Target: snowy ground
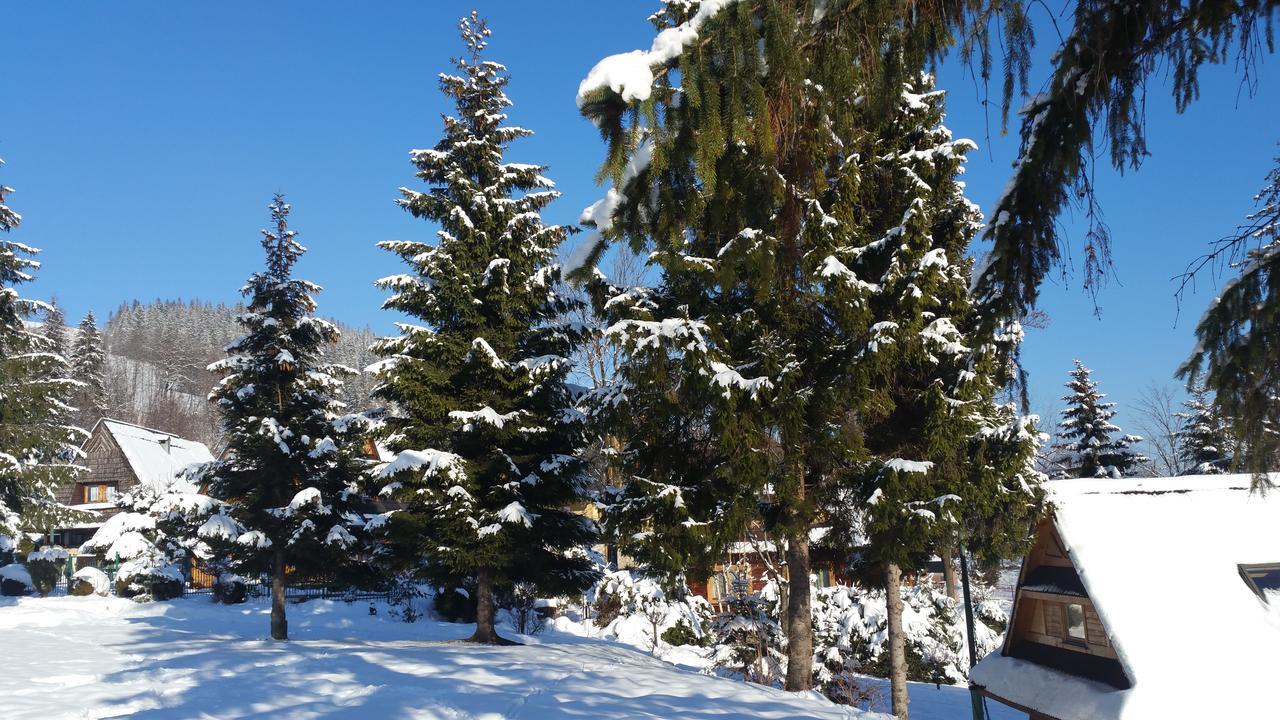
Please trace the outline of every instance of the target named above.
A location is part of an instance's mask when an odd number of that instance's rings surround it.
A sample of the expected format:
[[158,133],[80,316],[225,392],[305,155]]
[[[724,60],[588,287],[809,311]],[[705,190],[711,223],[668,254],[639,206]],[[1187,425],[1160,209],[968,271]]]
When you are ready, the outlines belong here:
[[[425,621],[409,625],[368,613],[368,604],[319,601],[290,606],[290,643],[267,641],[267,606],[218,607],[203,597],[143,605],[115,598],[47,598],[0,599],[0,644],[4,670],[0,674],[0,715],[10,720],[60,718],[409,718],[438,720],[544,718],[718,718],[816,718],[868,720],[877,716],[832,705],[816,695],[799,696],[678,668],[627,645],[549,631],[519,647],[484,648],[447,642],[468,635],[471,627]],[[968,717],[968,695],[962,688],[912,687],[912,717],[918,720],[949,720]],[[999,720],[1025,716],[992,713]]]

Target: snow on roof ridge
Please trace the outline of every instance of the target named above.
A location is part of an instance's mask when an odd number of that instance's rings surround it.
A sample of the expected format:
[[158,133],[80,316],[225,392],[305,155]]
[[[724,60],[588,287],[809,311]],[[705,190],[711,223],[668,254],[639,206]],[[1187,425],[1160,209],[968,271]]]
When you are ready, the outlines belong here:
[[[165,435],[179,439],[186,439],[174,433],[144,426],[139,424],[108,417],[104,417],[99,420],[100,423],[109,423],[126,426],[147,431],[154,434]],[[192,443],[197,441],[188,441]]]
[[[1054,497],[1073,497],[1083,495],[1155,495],[1220,490],[1250,490],[1253,477],[1249,474],[1214,474],[1210,475],[1192,475],[1169,477],[1124,478],[1120,479],[1098,478],[1063,479],[1049,481],[1046,486]],[[1272,480],[1280,480],[1280,473],[1271,473]]]
[[156,430],[132,423],[104,417],[95,425],[94,431],[100,424],[110,433],[139,482],[161,489],[170,486],[187,467],[214,460],[212,454],[205,444],[163,431]]

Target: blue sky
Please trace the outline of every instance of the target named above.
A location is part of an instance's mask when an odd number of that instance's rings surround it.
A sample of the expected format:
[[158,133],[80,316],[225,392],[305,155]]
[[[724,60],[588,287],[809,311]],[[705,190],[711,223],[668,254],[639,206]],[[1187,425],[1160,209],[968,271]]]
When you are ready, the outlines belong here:
[[[4,101],[0,117],[0,182],[16,188],[9,204],[26,218],[15,238],[42,248],[45,266],[29,295],[57,295],[73,322],[90,308],[103,317],[125,300],[183,297],[232,303],[243,280],[260,265],[259,233],[272,192],[283,191],[294,206],[293,226],[309,249],[298,274],[324,285],[320,311],[345,322],[389,332],[392,317],[378,308],[384,295],[370,283],[401,268],[373,243],[392,238],[431,239],[433,228],[394,207],[397,187],[416,184],[406,152],[436,144],[445,105],[435,80],[459,48],[455,21],[473,5],[446,1],[169,3],[155,0],[124,3],[6,3]],[[1035,412],[1054,413],[1072,357],[1082,358],[1121,408],[1152,382],[1173,384],[1172,373],[1192,348],[1192,327],[1215,291],[1211,277],[1184,304],[1179,318],[1171,281],[1211,240],[1227,233],[1242,219],[1277,153],[1280,89],[1274,59],[1260,69],[1258,94],[1243,93],[1232,66],[1206,70],[1200,99],[1185,115],[1175,116],[1163,78],[1151,83],[1148,161],[1140,172],[1118,175],[1103,164],[1096,179],[1115,242],[1116,275],[1100,295],[1101,318],[1079,287],[1079,273],[1045,285],[1041,307],[1053,318],[1048,330],[1032,330],[1024,347]],[[575,111],[574,96],[579,80],[604,55],[649,46],[654,0],[523,2],[504,0],[479,5],[495,32],[489,56],[511,68],[512,120],[538,133],[514,147],[511,160],[546,164],[565,196],[546,213],[549,221],[569,223],[602,192],[592,181],[604,151],[596,130]],[[988,207],[1005,185],[1017,146],[1016,133],[1002,138],[995,109],[984,113],[980,90],[957,62],[940,68],[940,86],[949,90],[948,124],[956,135],[977,140],[967,177],[971,199]],[[1039,24],[1042,60],[1057,37],[1048,23]],[[1043,83],[1047,66],[1039,62],[1032,86]],[[1067,218],[1064,228],[1074,242],[1079,230]]]

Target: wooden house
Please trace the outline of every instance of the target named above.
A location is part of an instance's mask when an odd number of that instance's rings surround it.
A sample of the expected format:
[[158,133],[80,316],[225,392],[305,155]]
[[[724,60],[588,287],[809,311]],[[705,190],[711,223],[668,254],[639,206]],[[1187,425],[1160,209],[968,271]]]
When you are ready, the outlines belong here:
[[1005,644],[974,667],[969,680],[983,695],[1029,714],[1032,720],[1134,720],[1142,718],[1269,717],[1278,712],[1273,689],[1280,638],[1280,493],[1252,494],[1247,474],[1117,480],[1066,480],[1049,483],[1053,513],[1037,527],[1033,546],[1023,562]]
[[89,539],[105,519],[120,511],[114,503],[117,494],[143,484],[158,488],[167,487],[188,466],[213,460],[210,450],[201,443],[184,439],[172,434],[104,417],[96,424],[82,447],[85,456],[81,462],[89,470],[74,481],[57,488],[57,500],[73,508],[93,512],[94,520],[54,531],[53,542],[74,549]]

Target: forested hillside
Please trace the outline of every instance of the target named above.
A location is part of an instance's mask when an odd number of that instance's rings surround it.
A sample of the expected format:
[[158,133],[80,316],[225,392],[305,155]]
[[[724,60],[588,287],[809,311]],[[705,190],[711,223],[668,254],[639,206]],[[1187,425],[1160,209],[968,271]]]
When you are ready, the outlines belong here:
[[[111,315],[103,331],[107,353],[106,382],[110,416],[199,440],[217,450],[221,445],[215,408],[206,398],[216,379],[208,370],[208,365],[224,356],[224,348],[242,333],[235,319],[244,308],[200,301],[162,300],[145,303],[137,301],[120,305]],[[339,345],[333,350],[330,360],[360,370],[376,359],[367,349],[375,337],[369,330],[340,326],[342,333]],[[347,381],[343,399],[352,407],[365,407],[373,379],[362,374]]]

